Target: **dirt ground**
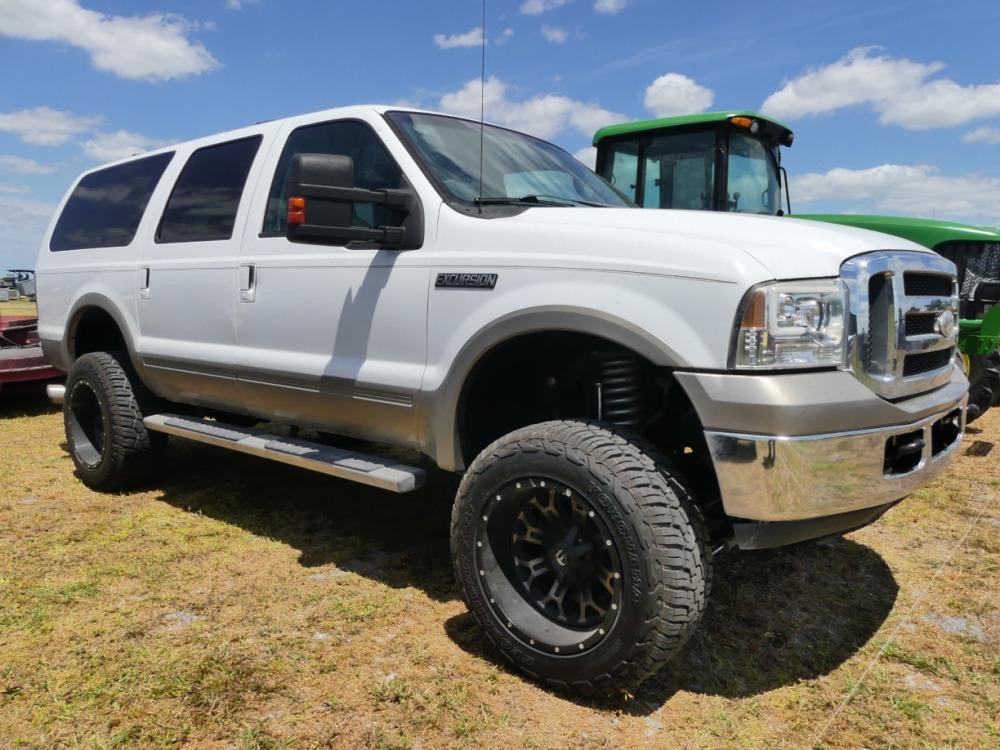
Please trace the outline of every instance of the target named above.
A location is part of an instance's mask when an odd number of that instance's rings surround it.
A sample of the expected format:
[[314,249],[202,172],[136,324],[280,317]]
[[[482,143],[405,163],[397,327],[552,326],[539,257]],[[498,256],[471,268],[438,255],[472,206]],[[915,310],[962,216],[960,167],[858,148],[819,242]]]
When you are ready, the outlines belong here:
[[596,701],[575,700],[540,688],[499,664],[457,597],[449,565],[447,525],[454,480],[439,474],[418,494],[395,496],[205,446],[172,442],[158,478],[147,491],[116,495],[91,493],[74,476],[64,445],[61,416],[32,388],[0,393],[0,747],[393,748],[1000,748],[1000,445],[1000,409],[974,425],[950,474],[906,500],[875,525],[835,541],[773,552],[729,553],[717,560],[714,595],[702,627],[681,657],[634,695]]

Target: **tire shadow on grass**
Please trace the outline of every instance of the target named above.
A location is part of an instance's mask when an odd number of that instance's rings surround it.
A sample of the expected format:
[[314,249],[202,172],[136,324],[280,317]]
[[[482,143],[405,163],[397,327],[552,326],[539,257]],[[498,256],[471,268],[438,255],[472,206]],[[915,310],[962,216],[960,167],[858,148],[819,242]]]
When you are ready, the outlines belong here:
[[0,420],[39,416],[44,414],[53,413],[61,411],[61,407],[53,404],[49,401],[46,392],[46,386],[59,380],[49,380],[7,384],[0,387]]
[[[803,545],[779,550],[727,553],[716,562],[710,603],[701,625],[683,650],[661,671],[641,685],[636,695],[585,699],[567,695],[568,700],[600,710],[619,711],[645,716],[661,708],[676,692],[683,691],[729,698],[749,697],[803,680],[815,679],[836,669],[870,641],[892,610],[899,588],[886,562],[870,548],[841,537],[821,545]],[[471,616],[467,613],[451,618],[444,627],[456,645],[481,658],[494,662],[502,659],[486,640]]]
[[280,541],[299,551],[299,563],[317,576],[336,576],[350,571],[395,588],[417,587],[439,602],[457,598],[449,551],[450,512],[459,479],[440,470],[428,470],[426,486],[416,491],[400,495],[258,458],[185,441],[170,440],[163,465],[149,488],[162,493],[160,500],[188,512],[196,512],[240,527],[254,534]]

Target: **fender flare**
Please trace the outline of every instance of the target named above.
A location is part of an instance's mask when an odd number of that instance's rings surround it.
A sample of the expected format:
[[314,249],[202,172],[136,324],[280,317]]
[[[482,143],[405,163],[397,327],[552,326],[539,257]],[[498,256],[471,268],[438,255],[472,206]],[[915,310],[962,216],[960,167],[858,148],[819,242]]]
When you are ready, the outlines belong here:
[[622,318],[588,308],[564,306],[546,306],[515,311],[494,320],[481,327],[462,347],[449,366],[447,374],[436,389],[423,395],[420,444],[426,454],[432,456],[442,469],[459,472],[465,468],[458,431],[459,411],[468,379],[484,356],[504,342],[522,335],[554,331],[585,334],[602,338],[632,350],[659,367],[683,367],[684,363],[680,356],[664,342]]
[[74,353],[71,344],[75,337],[77,327],[82,317],[82,313],[88,309],[95,308],[109,315],[117,326],[125,341],[126,349],[133,366],[137,372],[142,372],[142,364],[138,356],[133,336],[125,318],[114,303],[105,295],[95,292],[89,292],[80,296],[74,303],[67,316],[67,323],[62,342],[60,354],[68,369],[74,360]]

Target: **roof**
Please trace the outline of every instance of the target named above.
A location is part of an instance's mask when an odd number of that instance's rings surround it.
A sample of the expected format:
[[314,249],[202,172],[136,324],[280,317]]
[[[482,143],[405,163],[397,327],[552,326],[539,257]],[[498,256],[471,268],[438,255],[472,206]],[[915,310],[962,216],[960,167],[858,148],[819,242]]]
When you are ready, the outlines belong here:
[[735,116],[744,116],[770,123],[790,133],[791,129],[779,121],[753,111],[745,110],[726,110],[624,123],[608,126],[599,130],[594,136],[593,145],[597,145],[600,140],[609,137],[664,128],[668,128],[702,124],[724,122]]

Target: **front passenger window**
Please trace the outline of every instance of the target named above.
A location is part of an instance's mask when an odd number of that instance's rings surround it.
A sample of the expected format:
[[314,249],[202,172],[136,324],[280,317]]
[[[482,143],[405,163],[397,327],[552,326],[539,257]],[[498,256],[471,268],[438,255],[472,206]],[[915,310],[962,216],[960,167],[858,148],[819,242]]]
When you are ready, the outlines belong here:
[[[353,121],[342,121],[306,126],[295,130],[289,137],[279,159],[269,195],[262,235],[284,235],[287,227],[287,178],[293,155],[300,153],[318,153],[350,156],[354,163],[354,187],[376,190],[402,188],[402,173],[373,131],[365,124]],[[368,228],[386,225],[399,225],[404,218],[399,209],[370,203],[354,204],[353,225]]]

